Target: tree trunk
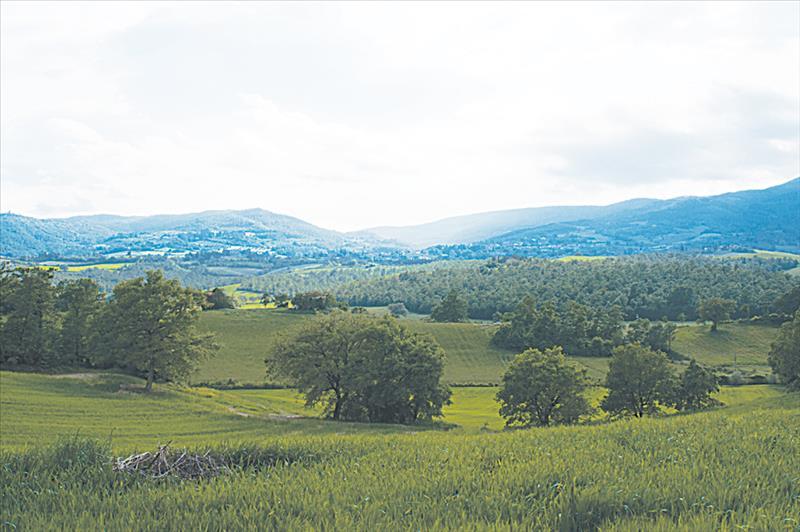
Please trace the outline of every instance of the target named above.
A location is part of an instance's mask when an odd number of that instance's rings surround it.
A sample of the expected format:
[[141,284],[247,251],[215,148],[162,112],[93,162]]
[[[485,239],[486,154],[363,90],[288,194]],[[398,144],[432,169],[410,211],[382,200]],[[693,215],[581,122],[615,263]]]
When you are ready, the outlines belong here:
[[145,392],[148,393],[152,391],[152,389],[154,378],[154,368],[152,362],[149,366],[147,375],[147,379],[145,388]]

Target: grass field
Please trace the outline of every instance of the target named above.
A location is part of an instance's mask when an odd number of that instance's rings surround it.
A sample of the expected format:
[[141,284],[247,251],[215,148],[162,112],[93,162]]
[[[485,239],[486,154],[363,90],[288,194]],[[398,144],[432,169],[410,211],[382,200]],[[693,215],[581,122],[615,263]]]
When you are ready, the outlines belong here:
[[[59,436],[78,435],[112,439],[116,450],[151,446],[171,440],[182,445],[231,441],[256,441],[269,436],[294,433],[395,432],[409,430],[405,427],[326,422],[320,419],[321,409],[305,409],[301,395],[290,389],[219,390],[161,385],[150,395],[141,393],[142,380],[133,377],[105,372],[52,375],[10,372],[2,371],[0,377],[0,447],[12,448],[55,440]],[[498,430],[504,426],[498,413],[499,405],[495,400],[497,387],[453,387],[452,405],[445,407],[443,421],[448,426],[459,426],[470,432],[483,428]],[[723,387],[717,396],[728,406],[781,397],[783,393],[778,386],[755,386]],[[600,388],[592,388],[587,393],[591,404],[596,407],[605,392]]]
[[[191,379],[192,383],[217,382],[232,379],[240,383],[255,384],[265,382],[264,358],[279,335],[288,334],[310,315],[283,310],[265,309],[244,310],[238,309],[229,311],[214,311],[202,313],[200,323],[201,329],[215,334],[221,349],[215,357],[202,363],[199,370]],[[491,346],[490,341],[494,330],[492,325],[469,323],[433,323],[414,318],[405,318],[401,321],[415,332],[432,334],[447,353],[444,380],[449,383],[498,383],[507,364],[516,353]],[[601,380],[607,368],[607,360],[587,357],[573,357],[577,363],[586,368],[591,378]]]
[[695,358],[702,363],[715,366],[732,366],[735,360],[740,366],[763,366],[767,364],[767,358],[770,346],[777,334],[777,328],[769,326],[731,323],[720,325],[718,331],[710,332],[710,326],[687,326],[678,328],[673,345],[673,349],[682,355]]
[[[192,383],[217,382],[232,379],[240,383],[255,384],[263,383],[266,377],[264,359],[276,338],[283,333],[288,333],[310,316],[283,310],[264,309],[238,310],[204,312],[201,317],[201,328],[216,335],[221,348],[217,356],[202,363],[200,369],[191,379]],[[491,346],[490,341],[494,330],[492,325],[476,323],[432,323],[415,317],[401,319],[413,331],[432,334],[447,353],[444,380],[449,383],[498,383],[506,366],[516,353]],[[763,368],[766,362],[770,344],[777,333],[777,328],[768,326],[731,323],[721,325],[719,331],[711,333],[708,326],[679,326],[673,348],[685,356],[694,357],[703,364],[732,366],[735,353],[738,365]],[[603,381],[608,365],[608,358],[582,357],[569,357],[588,372],[589,377],[595,382]],[[373,313],[381,313],[384,309],[368,309]]]
[[[420,430],[305,420],[278,420],[231,412],[227,392],[163,390],[151,397],[113,389],[130,382],[121,377],[62,377],[1,373],[2,422],[0,426],[0,522],[7,529],[136,530],[172,529],[191,530],[250,529],[275,530],[662,530],[795,530],[800,524],[800,453],[796,453],[800,430],[800,396],[764,386],[724,389],[724,395],[743,399],[735,405],[704,413],[622,421],[606,424],[506,432]],[[187,443],[243,465],[216,479],[200,481],[156,481],[111,472],[110,455],[148,448],[171,439],[177,447]],[[477,406],[492,389],[472,388],[478,395],[464,398],[461,416],[477,428],[483,423]],[[117,425],[111,449],[73,436],[107,436],[107,430]],[[41,445],[56,441],[59,431],[74,437],[51,448]],[[23,449],[19,433],[35,439],[36,447]]]
[[272,345],[281,334],[289,334],[293,328],[302,323],[309,316],[281,310],[245,310],[208,311],[201,314],[200,323],[201,330],[214,333],[221,350],[215,356],[203,362],[199,370],[192,378],[192,382],[211,382],[232,379],[244,383],[263,383],[266,377],[264,360]]

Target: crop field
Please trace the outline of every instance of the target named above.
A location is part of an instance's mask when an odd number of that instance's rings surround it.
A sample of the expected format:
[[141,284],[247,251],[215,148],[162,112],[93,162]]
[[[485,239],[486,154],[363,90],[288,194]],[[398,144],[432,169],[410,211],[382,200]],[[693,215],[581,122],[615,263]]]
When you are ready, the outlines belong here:
[[67,266],[67,271],[72,272],[79,272],[91,269],[114,270],[122,268],[129,265],[131,263],[100,263],[96,264],[92,264],[76,265]]
[[718,331],[710,332],[710,326],[693,326],[679,327],[673,345],[673,349],[683,355],[697,359],[701,363],[714,366],[732,366],[735,362],[742,366],[763,366],[767,364],[767,357],[770,347],[777,334],[777,328],[764,325],[755,325],[731,323],[720,325]]
[[[379,427],[304,420],[272,421],[239,415],[211,405],[213,398],[186,400],[168,393],[150,399],[135,395],[112,400],[96,390],[86,397],[86,380],[65,378],[49,401],[44,401],[43,388],[53,384],[54,376],[3,375],[3,450],[0,454],[0,519],[9,528],[20,530],[65,529],[131,529],[400,530],[441,529],[636,530],[797,529],[800,512],[800,454],[796,453],[800,430],[800,396],[764,387],[745,387],[727,390],[734,395],[744,388],[759,389],[748,402],[704,413],[622,421],[606,424],[506,432],[405,431],[396,427]],[[156,481],[111,471],[110,455],[153,446],[154,435],[149,427],[125,440],[115,434],[110,450],[106,441],[87,441],[80,438],[120,415],[133,431],[137,424],[161,426],[160,442],[172,434],[176,445],[187,444],[235,464],[230,472],[213,479],[193,481]],[[84,417],[72,418],[73,436],[48,447],[22,448],[6,439],[8,424],[27,424],[40,443],[57,441],[51,424],[65,413],[64,396],[72,398],[71,407]],[[38,410],[15,413],[9,395],[30,395]],[[45,382],[17,382],[13,379],[41,379]]]

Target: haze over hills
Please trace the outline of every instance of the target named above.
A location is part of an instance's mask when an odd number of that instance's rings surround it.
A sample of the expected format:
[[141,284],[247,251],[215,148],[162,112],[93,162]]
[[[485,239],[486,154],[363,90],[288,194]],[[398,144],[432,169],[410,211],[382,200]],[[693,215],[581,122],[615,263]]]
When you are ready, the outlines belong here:
[[233,252],[324,261],[351,252],[366,260],[434,260],[440,258],[480,258],[497,255],[555,256],[573,254],[622,254],[665,251],[727,251],[739,248],[755,248],[800,251],[800,177],[784,184],[763,190],[743,191],[708,197],[684,197],[667,200],[637,199],[605,206],[569,206],[506,210],[455,217],[415,226],[377,228],[351,233],[341,233],[318,227],[299,219],[259,209],[240,211],[210,211],[192,214],[133,217],[102,215],[54,219],[38,219],[12,214],[0,214],[2,242],[0,254],[6,258],[24,259],[132,256],[153,254],[174,255],[212,252],[218,254]]
[[452,217],[414,226],[384,227],[371,228],[354,234],[370,234],[380,238],[415,248],[423,248],[436,245],[459,244],[470,243],[490,238],[505,233],[525,228],[535,227],[553,223],[581,219],[590,219],[647,206],[658,201],[649,199],[634,199],[606,206],[558,206],[495,211]]

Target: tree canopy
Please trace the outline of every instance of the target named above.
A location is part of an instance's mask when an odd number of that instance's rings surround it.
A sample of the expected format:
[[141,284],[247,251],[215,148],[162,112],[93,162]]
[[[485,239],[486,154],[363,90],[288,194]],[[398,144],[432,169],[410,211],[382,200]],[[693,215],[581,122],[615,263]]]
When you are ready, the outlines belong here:
[[326,415],[334,419],[379,422],[408,423],[440,416],[442,407],[449,402],[450,391],[440,382],[444,365],[444,352],[431,336],[411,332],[391,317],[378,318],[364,314],[354,314],[335,310],[330,313],[319,315],[305,323],[297,333],[278,342],[266,360],[268,375],[288,380],[304,395],[308,406],[324,404]]
[[793,320],[782,325],[778,336],[771,348],[768,359],[773,371],[791,388],[796,389],[800,389],[800,309],[795,314]]
[[503,376],[500,390],[497,394],[497,399],[501,404],[500,415],[506,419],[506,426],[545,426],[555,423],[559,424],[576,422],[581,416],[589,412],[590,408],[583,394],[587,385],[586,370],[578,370],[566,360],[560,347],[543,350],[529,349],[516,356]]
[[179,379],[188,375],[199,360],[212,354],[216,348],[211,335],[197,333],[196,324],[201,310],[202,296],[193,290],[182,287],[178,281],[166,279],[161,271],[149,271],[145,277],[121,282],[114,289],[112,299],[104,311],[99,324],[102,346],[117,363],[132,368],[146,378],[146,391],[150,391],[155,379]]
[[712,321],[711,331],[716,331],[720,322],[730,319],[732,314],[736,308],[736,301],[719,297],[703,300],[698,307],[698,311],[699,319],[703,321]]
[[467,320],[468,316],[468,305],[466,300],[460,292],[456,290],[452,290],[431,310],[431,320],[438,322],[462,322]]
[[607,412],[614,415],[629,414],[638,417],[658,411],[660,405],[668,405],[674,401],[674,374],[670,368],[668,359],[665,354],[637,344],[629,344],[615,348],[610,362],[605,384],[609,391],[601,403],[601,408]]

